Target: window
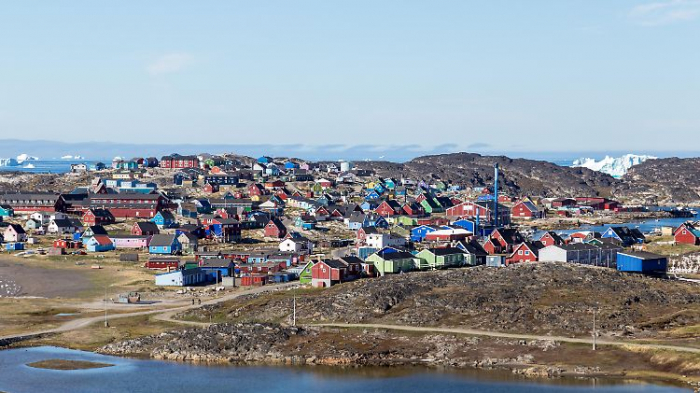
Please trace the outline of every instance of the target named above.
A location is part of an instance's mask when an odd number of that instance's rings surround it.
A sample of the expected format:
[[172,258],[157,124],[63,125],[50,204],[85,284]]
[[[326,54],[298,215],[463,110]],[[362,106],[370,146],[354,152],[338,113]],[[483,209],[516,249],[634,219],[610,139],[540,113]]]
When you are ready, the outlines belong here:
[[523,250],[518,250],[518,255],[523,255]]
[[526,250],[525,253],[526,256],[529,256],[530,255],[530,251]]

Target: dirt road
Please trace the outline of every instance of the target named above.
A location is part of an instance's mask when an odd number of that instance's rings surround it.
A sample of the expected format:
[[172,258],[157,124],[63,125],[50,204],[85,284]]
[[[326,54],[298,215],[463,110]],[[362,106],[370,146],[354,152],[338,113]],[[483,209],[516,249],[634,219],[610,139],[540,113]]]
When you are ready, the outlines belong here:
[[[191,309],[198,308],[205,305],[210,305],[219,303],[234,299],[241,296],[258,293],[283,289],[298,285],[298,283],[293,282],[289,283],[271,286],[258,287],[229,294],[218,298],[206,300],[199,304],[192,305],[189,300],[178,303],[177,306],[169,307],[174,305],[169,303],[167,308],[162,308],[111,315],[107,315],[107,320],[119,319],[147,315],[158,315],[157,319],[172,322],[194,325],[206,326],[207,324],[176,320],[171,317],[177,313]],[[98,322],[104,322],[105,318],[104,316],[89,317],[81,318],[69,321],[56,328],[38,331],[28,332],[14,335],[0,336],[0,342],[7,341],[18,341],[23,339],[51,333],[59,333],[83,328]]]
[[[560,336],[537,335],[514,333],[497,332],[473,329],[453,328],[425,327],[405,326],[382,324],[316,324],[312,326],[323,327],[350,328],[380,329],[432,333],[440,333],[461,334],[475,336],[481,336],[529,340],[540,340],[569,343],[587,344],[592,346],[593,342],[593,338],[575,338]],[[668,350],[680,352],[700,353],[700,348],[696,348],[680,346],[655,344],[637,343],[626,341],[614,341],[597,339],[595,343],[599,346],[612,346],[647,349],[655,349]]]

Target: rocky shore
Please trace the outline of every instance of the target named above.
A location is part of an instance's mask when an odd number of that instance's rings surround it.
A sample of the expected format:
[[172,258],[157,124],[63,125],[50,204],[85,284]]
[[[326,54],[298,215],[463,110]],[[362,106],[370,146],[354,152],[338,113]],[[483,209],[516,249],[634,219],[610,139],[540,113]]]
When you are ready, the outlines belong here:
[[[516,340],[502,339],[490,340],[477,337],[468,337],[443,334],[410,335],[385,331],[381,329],[368,329],[360,331],[309,327],[296,327],[265,323],[216,324],[204,329],[190,329],[159,334],[108,345],[98,349],[98,353],[122,356],[144,356],[156,359],[201,363],[354,366],[386,366],[409,365],[437,366],[462,368],[469,367],[479,368],[510,367],[526,374],[538,369],[537,375],[542,376],[542,368],[535,364],[535,354],[559,349],[559,344],[552,341],[542,340]],[[520,352],[518,356],[479,356],[479,349],[495,346],[509,348],[508,352]],[[562,375],[566,370],[559,367],[546,367],[548,376]]]

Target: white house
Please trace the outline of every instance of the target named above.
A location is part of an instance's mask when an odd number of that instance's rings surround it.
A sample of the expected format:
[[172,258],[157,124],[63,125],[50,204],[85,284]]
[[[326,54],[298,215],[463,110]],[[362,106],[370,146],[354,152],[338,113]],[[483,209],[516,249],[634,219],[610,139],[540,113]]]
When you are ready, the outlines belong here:
[[70,234],[74,233],[79,229],[68,219],[55,219],[51,220],[47,228],[49,233],[62,235],[65,234]]
[[21,225],[15,224],[10,224],[5,230],[3,234],[3,238],[5,242],[23,242],[27,240],[27,235]]
[[366,246],[378,249],[382,249],[386,247],[404,247],[406,244],[406,238],[399,237],[386,233],[371,233],[366,235],[365,240]]
[[47,225],[51,220],[52,219],[50,214],[46,212],[43,212],[39,211],[41,212],[36,212],[32,213],[29,217],[29,219],[36,221],[40,226]]
[[307,238],[302,237],[300,238],[289,238],[284,240],[280,242],[279,247],[280,252],[293,252],[297,253],[304,252],[311,253],[313,250],[313,243]]

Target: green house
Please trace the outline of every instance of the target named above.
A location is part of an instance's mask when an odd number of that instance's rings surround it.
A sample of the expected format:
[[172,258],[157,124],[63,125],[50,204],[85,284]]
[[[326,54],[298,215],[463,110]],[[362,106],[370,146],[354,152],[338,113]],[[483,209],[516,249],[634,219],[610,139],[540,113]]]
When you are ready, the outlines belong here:
[[8,205],[0,205],[0,217],[13,217],[14,215],[14,211],[12,207]]
[[431,214],[444,212],[444,209],[435,198],[428,197],[421,202],[421,205],[426,213]]
[[400,225],[409,226],[413,226],[417,225],[417,223],[418,219],[415,217],[405,216],[401,215],[403,216],[398,216],[394,218],[395,223]]
[[314,266],[314,262],[313,261],[309,261],[304,267],[303,269],[299,275],[299,282],[302,284],[310,284],[312,280],[312,267]]
[[384,249],[367,257],[366,262],[372,263],[375,269],[379,275],[383,276],[386,274],[393,274],[415,270],[417,269],[419,261],[413,254],[407,252],[390,249]]
[[421,251],[415,256],[421,259],[420,266],[421,269],[439,269],[453,267],[464,266],[467,262],[467,256],[463,250],[453,247],[447,247],[445,248],[430,248]]

